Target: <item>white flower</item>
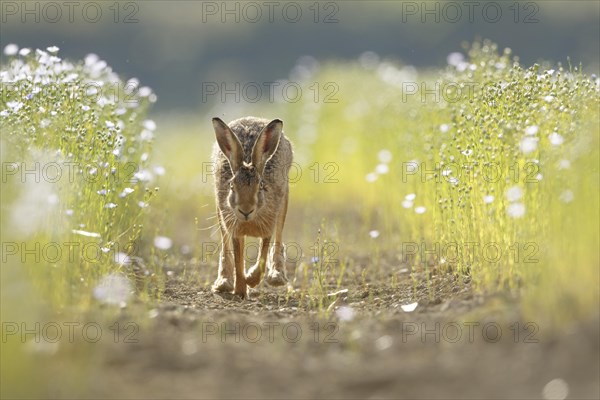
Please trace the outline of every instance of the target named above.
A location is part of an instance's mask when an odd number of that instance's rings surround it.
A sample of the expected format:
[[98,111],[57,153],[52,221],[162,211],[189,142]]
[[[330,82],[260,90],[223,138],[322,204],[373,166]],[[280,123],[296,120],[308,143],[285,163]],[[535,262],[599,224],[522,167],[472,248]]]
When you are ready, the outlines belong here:
[[562,202],[567,203],[569,203],[573,201],[574,199],[574,195],[572,191],[567,189],[560,194],[559,198]]
[[456,68],[458,72],[462,72],[466,70],[469,65],[469,63],[465,62],[460,62],[456,67]]
[[418,304],[418,302],[416,302],[409,304],[405,305],[401,305],[401,309],[406,312],[412,312],[417,308]]
[[99,57],[95,54],[91,53],[86,56],[84,60],[86,66],[90,67],[97,63],[99,61]]
[[554,96],[548,95],[544,97],[544,100],[549,103],[553,101],[554,100]]
[[117,206],[117,204],[113,203],[107,203],[104,208],[110,209],[118,207]]
[[133,93],[134,90],[138,87],[140,83],[139,79],[138,79],[134,77],[129,79],[126,84],[126,92],[129,91],[129,93]]
[[27,48],[23,48],[19,51],[19,55],[24,56],[26,56],[30,54],[31,53],[31,49]]
[[13,112],[17,112],[18,111],[22,108],[24,104],[22,102],[12,101],[11,102],[7,102],[6,104]]
[[525,134],[528,135],[534,135],[538,133],[539,127],[536,125],[531,125],[533,126],[528,126],[525,130]]
[[47,48],[47,51],[53,54],[56,54],[59,50],[60,49],[56,46],[51,46]]
[[538,138],[536,137],[525,137],[521,140],[520,145],[520,149],[524,154],[528,154],[536,150],[537,148]]
[[59,199],[58,195],[57,195],[53,193],[47,197],[47,200],[48,204],[55,205],[59,203]]
[[554,132],[548,136],[552,145],[557,146],[561,145],[564,141],[564,138],[559,134],[555,132]]
[[447,57],[447,61],[448,65],[451,65],[455,67],[464,62],[465,59],[463,54],[459,52],[451,52]]
[[392,159],[392,154],[389,150],[385,149],[383,149],[378,152],[378,158],[381,163],[389,163]]
[[570,161],[565,159],[563,159],[559,161],[558,168],[560,170],[570,169],[571,165]]
[[377,174],[373,173],[368,173],[365,178],[367,182],[369,182],[371,183],[377,180]]
[[132,188],[124,188],[124,189],[119,195],[120,198],[123,198],[130,194],[134,192],[134,189]]
[[139,171],[134,174],[134,178],[140,181],[144,182],[148,182],[152,180],[153,179],[153,175],[148,171],[144,169],[140,171]]
[[162,166],[154,166],[153,170],[156,175],[162,176],[164,175],[166,171],[164,167]]
[[524,216],[525,214],[526,209],[524,204],[520,203],[513,203],[508,206],[507,211],[508,215],[513,218],[520,218]]
[[152,131],[145,129],[141,131],[140,138],[145,141],[149,141],[152,140],[154,135]]
[[158,236],[154,238],[154,246],[161,250],[167,250],[171,248],[172,246],[172,241],[170,238],[163,236]]
[[389,168],[387,164],[381,163],[377,165],[375,171],[378,174],[386,174],[389,172]]
[[97,286],[93,289],[93,294],[96,299],[107,304],[118,305],[127,301],[132,293],[132,288],[128,279],[121,275],[112,273],[102,278]]
[[473,149],[468,149],[463,151],[460,153],[468,157],[469,156],[471,155],[473,151],[471,150]]
[[150,87],[144,86],[139,89],[138,93],[140,97],[147,97],[152,94],[152,91]]
[[392,337],[388,335],[384,335],[376,340],[375,342],[375,346],[379,351],[383,351],[391,347],[393,343],[393,339]]
[[448,124],[441,124],[439,128],[442,133],[444,133],[448,132],[450,127],[449,126]]
[[412,207],[413,206],[413,202],[409,200],[403,200],[402,203],[401,203],[404,208],[408,208],[407,209]]
[[416,194],[414,193],[410,193],[405,196],[405,199],[409,201],[414,201],[416,198]]
[[11,44],[13,43],[6,45],[4,49],[4,54],[8,56],[12,56],[17,54],[19,50],[18,46],[15,44]]
[[336,310],[336,314],[338,318],[342,321],[351,321],[355,316],[355,311],[352,307],[346,306],[341,306]]
[[35,50],[37,56],[40,63],[45,64],[48,62],[49,55],[48,54],[48,53],[42,50],[38,49]]
[[491,204],[495,199],[496,198],[492,195],[487,195],[483,197],[483,200],[485,204]]
[[156,128],[156,123],[152,120],[145,120],[143,123],[144,128],[150,130],[150,131],[154,131]]
[[507,189],[505,194],[507,199],[511,202],[517,201],[518,200],[522,197],[523,193],[521,188],[517,186],[513,186]]
[[372,238],[376,238],[380,236],[380,232],[376,230],[371,230],[369,233],[370,237]]
[[72,230],[72,233],[87,237],[99,238],[102,236],[99,234],[94,232],[90,232],[81,230]]
[[424,214],[426,212],[426,208],[423,206],[419,206],[415,208],[415,213],[420,214]]
[[562,379],[558,378],[550,381],[544,386],[542,394],[544,400],[563,400],[567,398],[569,394],[569,387],[566,381]]

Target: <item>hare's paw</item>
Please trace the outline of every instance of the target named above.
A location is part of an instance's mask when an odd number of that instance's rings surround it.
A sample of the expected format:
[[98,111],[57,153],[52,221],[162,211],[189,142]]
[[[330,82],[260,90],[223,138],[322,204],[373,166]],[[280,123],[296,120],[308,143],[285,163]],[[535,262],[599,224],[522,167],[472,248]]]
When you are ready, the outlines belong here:
[[248,298],[247,288],[246,283],[242,283],[244,284],[237,284],[235,285],[235,289],[233,293],[236,296],[241,297],[239,298],[244,299]]
[[248,270],[245,276],[246,281],[247,285],[253,288],[260,282],[261,276],[261,270],[260,265],[261,264],[257,263]]
[[282,286],[286,284],[287,282],[287,277],[286,277],[284,272],[281,270],[272,269],[267,273],[266,280],[267,283],[272,286]]
[[234,290],[231,280],[223,277],[218,277],[213,284],[211,289],[215,293],[230,293]]

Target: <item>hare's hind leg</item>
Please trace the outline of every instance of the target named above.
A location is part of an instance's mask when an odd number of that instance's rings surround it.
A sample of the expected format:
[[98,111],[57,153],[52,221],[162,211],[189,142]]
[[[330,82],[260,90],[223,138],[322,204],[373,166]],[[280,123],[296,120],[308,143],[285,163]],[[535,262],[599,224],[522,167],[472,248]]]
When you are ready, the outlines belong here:
[[262,273],[265,271],[266,262],[268,254],[271,237],[269,236],[261,239],[261,247],[259,257],[257,261],[247,272],[245,276],[247,285],[251,287],[255,287],[260,281]]
[[288,206],[289,188],[286,187],[282,206],[278,215],[276,223],[275,241],[271,251],[270,261],[271,263],[268,268],[266,279],[267,283],[273,286],[283,286],[287,281],[285,270],[284,246],[282,236]]
[[219,261],[218,276],[211,288],[213,292],[224,292],[231,293],[233,290],[233,268],[234,264],[233,253],[233,249],[230,234],[229,234],[222,218],[219,210],[217,210],[221,233],[222,243]]
[[239,237],[235,237],[232,239],[234,256],[235,272],[235,284],[234,295],[240,296],[242,298],[247,298],[247,288],[245,276],[244,265],[244,236]]

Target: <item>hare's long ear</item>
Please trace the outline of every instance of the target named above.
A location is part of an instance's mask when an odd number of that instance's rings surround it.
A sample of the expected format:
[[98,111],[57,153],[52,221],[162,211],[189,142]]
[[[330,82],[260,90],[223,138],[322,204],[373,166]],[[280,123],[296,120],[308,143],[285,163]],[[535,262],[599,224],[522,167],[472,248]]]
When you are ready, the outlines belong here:
[[219,118],[213,118],[212,121],[214,128],[217,142],[221,150],[229,161],[232,172],[236,172],[241,167],[243,158],[243,148],[238,138],[224,122]]
[[275,119],[268,124],[260,133],[252,149],[252,163],[262,175],[266,163],[276,151],[282,134],[283,123],[280,119]]

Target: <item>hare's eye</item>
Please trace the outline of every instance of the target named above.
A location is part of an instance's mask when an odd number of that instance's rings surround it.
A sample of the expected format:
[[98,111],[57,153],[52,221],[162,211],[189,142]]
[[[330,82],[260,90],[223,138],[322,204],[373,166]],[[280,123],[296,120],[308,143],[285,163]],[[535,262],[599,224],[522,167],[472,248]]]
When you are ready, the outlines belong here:
[[259,182],[259,186],[260,190],[264,190],[265,186],[263,181],[262,180]]

